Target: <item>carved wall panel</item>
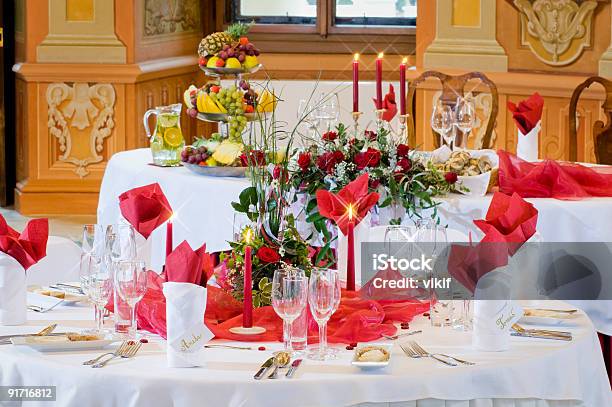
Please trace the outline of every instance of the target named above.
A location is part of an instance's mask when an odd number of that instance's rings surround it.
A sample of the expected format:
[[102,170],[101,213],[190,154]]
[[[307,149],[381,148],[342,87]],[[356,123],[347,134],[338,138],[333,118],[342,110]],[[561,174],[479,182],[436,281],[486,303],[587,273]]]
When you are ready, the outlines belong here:
[[145,15],[144,22],[144,36],[147,37],[170,34],[190,33],[200,31],[200,2],[197,0],[144,0],[144,11]]
[[91,164],[100,163],[103,159],[104,140],[111,135],[115,126],[114,109],[116,96],[114,87],[109,84],[98,84],[90,85],[86,83],[53,83],[48,86],[46,93],[48,124],[49,134],[57,140],[58,152],[57,159],[61,162],[72,164],[77,175],[82,178],[89,174],[87,167]]
[[593,14],[597,6],[597,0],[511,0],[521,14],[520,34],[522,46],[528,46],[536,57],[546,64],[553,66],[564,66],[572,63],[580,57],[584,49],[591,46],[593,19]]

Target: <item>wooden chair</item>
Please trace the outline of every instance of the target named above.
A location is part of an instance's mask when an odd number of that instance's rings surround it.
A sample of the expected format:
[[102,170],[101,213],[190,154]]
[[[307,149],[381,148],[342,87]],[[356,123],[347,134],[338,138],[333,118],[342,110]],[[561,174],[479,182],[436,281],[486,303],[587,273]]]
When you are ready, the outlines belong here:
[[577,122],[576,118],[577,114],[577,106],[580,96],[584,90],[594,83],[599,83],[605,88],[606,98],[602,106],[607,118],[607,123],[604,125],[603,121],[599,120],[594,123],[593,128],[594,147],[597,163],[602,164],[612,165],[612,81],[599,77],[590,77],[577,87],[574,91],[571,98],[569,110],[570,150],[569,160],[573,162],[577,162],[577,147],[578,143],[577,132]]
[[[407,99],[408,104],[407,108],[408,116],[407,121],[408,143],[412,146],[416,145],[416,135],[415,122],[416,108],[415,104],[416,96],[416,91],[419,84],[430,78],[436,78],[441,82],[442,88],[442,93],[440,99],[442,103],[448,105],[454,110],[458,96],[464,96],[464,89],[467,82],[474,79],[480,80],[490,91],[492,98],[491,111],[489,116],[485,133],[483,139],[483,148],[491,148],[491,139],[497,116],[499,107],[498,92],[495,85],[487,76],[480,72],[472,72],[457,76],[447,75],[443,73],[435,71],[426,71],[409,84],[409,89]],[[463,135],[459,132],[457,139],[457,145],[461,145],[461,138]],[[439,145],[439,138],[436,138],[435,143],[437,148]]]

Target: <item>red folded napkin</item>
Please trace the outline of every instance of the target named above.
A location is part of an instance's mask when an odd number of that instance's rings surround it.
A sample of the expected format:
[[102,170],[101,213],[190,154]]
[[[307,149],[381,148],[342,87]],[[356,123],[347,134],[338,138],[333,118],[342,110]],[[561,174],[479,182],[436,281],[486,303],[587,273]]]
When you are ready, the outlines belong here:
[[29,221],[21,234],[9,226],[3,216],[0,214],[0,251],[5,253],[10,256],[20,263],[25,270],[35,264],[41,259],[46,256],[46,251],[48,236],[48,219],[34,219]]
[[372,207],[378,202],[379,194],[375,192],[368,193],[368,174],[364,174],[348,184],[336,194],[330,192],[322,189],[316,191],[316,196],[319,212],[322,216],[332,220],[337,224],[343,234],[347,234],[349,219],[347,210],[349,206],[353,206],[354,222],[354,226],[358,225]]
[[159,184],[155,183],[135,188],[125,192],[119,196],[121,214],[131,224],[146,240],[156,228],[170,218],[172,214],[172,209]]
[[210,256],[206,251],[206,246],[205,244],[194,252],[187,241],[183,241],[166,257],[165,272],[167,281],[172,282],[182,282],[200,285],[202,281],[203,269],[203,265],[208,265],[211,261]]
[[544,197],[568,200],[590,197],[612,197],[612,174],[611,167],[588,167],[574,163],[558,162],[551,160],[533,163],[527,162],[508,152],[499,149],[499,183],[500,191],[506,194],[517,194],[523,197]]
[[[398,109],[396,104],[394,88],[392,84],[389,84],[389,92],[385,95],[383,99],[381,108],[386,110],[385,111],[381,118],[389,123],[397,113]],[[373,98],[374,103],[376,107],[376,100],[377,99]]]
[[528,134],[536,125],[540,121],[542,116],[544,101],[540,94],[536,92],[526,100],[519,102],[518,106],[512,102],[507,103],[508,108],[513,114],[513,118],[518,128],[521,132],[524,135]]
[[449,274],[472,293],[475,291],[478,280],[491,271],[508,264],[508,249],[506,243],[490,243],[484,242],[474,246],[470,245],[453,244],[450,251],[448,263]]

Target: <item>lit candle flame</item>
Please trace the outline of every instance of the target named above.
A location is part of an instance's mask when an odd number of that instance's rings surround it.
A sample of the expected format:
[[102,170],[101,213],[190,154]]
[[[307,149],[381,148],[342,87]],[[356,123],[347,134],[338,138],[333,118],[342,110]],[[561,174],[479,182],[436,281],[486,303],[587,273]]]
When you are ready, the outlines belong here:
[[381,51],[378,55],[378,59],[382,59],[384,55],[383,51],[382,53]]
[[354,209],[352,204],[349,204],[347,208],[347,213],[349,221],[352,221],[354,216]]
[[253,232],[251,228],[246,228],[244,232],[244,239],[247,244],[251,243],[253,236]]
[[408,58],[406,57],[404,57],[402,61],[402,64],[405,64],[403,65],[407,64]]
[[168,222],[173,222],[176,218],[177,216],[175,212],[172,212],[170,218],[169,216]]
[[354,56],[354,61],[358,61],[359,59],[359,53],[355,53]]

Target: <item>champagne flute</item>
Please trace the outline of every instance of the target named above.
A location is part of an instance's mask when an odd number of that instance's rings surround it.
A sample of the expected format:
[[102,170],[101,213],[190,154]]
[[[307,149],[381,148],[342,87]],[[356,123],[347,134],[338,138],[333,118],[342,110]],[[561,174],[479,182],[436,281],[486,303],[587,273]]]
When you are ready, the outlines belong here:
[[433,130],[441,136],[441,145],[443,140],[447,144],[452,147],[453,138],[451,134],[454,121],[452,109],[448,105],[442,104],[439,100],[434,107],[431,118],[431,126]]
[[[102,225],[98,224],[84,224],[83,228],[81,246],[81,252],[79,268],[79,278],[81,290],[86,296],[89,283],[89,270],[91,257],[92,255],[101,256],[103,255],[105,240],[104,229]],[[104,309],[100,309],[94,302],[95,319],[98,324],[98,320],[103,318]]]
[[319,345],[308,356],[309,359],[318,360],[327,360],[337,358],[337,353],[329,351],[327,345],[327,323],[339,304],[340,293],[339,290],[339,278],[336,270],[316,268],[312,270],[309,281],[308,298],[311,313],[318,325],[319,329]]
[[467,138],[469,134],[472,130],[475,122],[475,109],[474,105],[472,101],[466,98],[462,97],[457,97],[457,103],[455,109],[455,126],[461,131],[462,135],[461,140],[459,144],[460,147],[465,148],[467,147]]
[[273,308],[277,314],[283,321],[284,350],[288,352],[292,352],[291,324],[301,313],[305,307],[307,301],[308,279],[301,270],[291,267],[287,267],[275,271],[272,283],[272,302]]
[[99,334],[103,332],[103,317],[102,313],[111,295],[113,290],[112,273],[111,268],[107,266],[103,256],[92,254],[87,256],[88,260],[86,293],[91,302],[93,302],[96,308],[96,328],[95,332]]
[[115,292],[129,305],[131,312],[131,322],[128,331],[128,336],[133,339],[137,328],[136,313],[136,308],[137,304],[143,297],[147,289],[147,275],[145,263],[141,261],[118,261],[115,265],[114,279],[115,287]]

